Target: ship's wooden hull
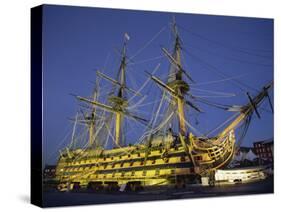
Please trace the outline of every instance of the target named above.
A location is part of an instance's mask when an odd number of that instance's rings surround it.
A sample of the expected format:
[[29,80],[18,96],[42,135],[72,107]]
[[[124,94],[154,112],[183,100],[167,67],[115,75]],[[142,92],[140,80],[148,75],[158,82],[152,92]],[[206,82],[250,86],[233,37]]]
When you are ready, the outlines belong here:
[[200,181],[200,176],[206,175],[215,170],[226,166],[232,159],[235,140],[233,132],[221,140],[217,139],[201,141],[190,135],[190,147],[192,148],[189,152],[180,144],[167,148],[163,144],[148,148],[144,145],[137,145],[109,150],[97,150],[89,149],[83,150],[79,149],[70,151],[64,156],[60,157],[57,165],[56,178],[60,183],[59,190],[70,189],[77,189],[82,187],[96,190],[100,190],[106,187],[108,190],[115,190],[123,185],[127,185],[127,189],[136,190],[148,186],[156,186],[167,185],[184,186],[189,183],[195,183]]

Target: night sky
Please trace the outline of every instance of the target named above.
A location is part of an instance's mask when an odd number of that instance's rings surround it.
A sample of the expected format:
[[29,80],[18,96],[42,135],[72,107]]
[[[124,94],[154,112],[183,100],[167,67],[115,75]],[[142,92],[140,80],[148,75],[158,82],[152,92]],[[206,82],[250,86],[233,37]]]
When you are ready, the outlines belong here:
[[[226,104],[242,105],[247,103],[246,91],[254,96],[261,87],[273,80],[273,19],[267,19],[201,15],[135,11],[77,7],[55,6],[45,5],[43,15],[43,117],[44,132],[43,141],[44,153],[43,158],[45,163],[52,164],[56,163],[59,149],[66,147],[69,143],[73,123],[68,119],[74,116],[79,109],[78,102],[70,93],[87,97],[91,96],[95,80],[95,73],[97,68],[113,78],[117,75],[120,57],[117,52],[121,49],[125,32],[131,37],[128,43],[128,57],[133,57],[127,69],[127,85],[136,90],[144,83],[147,78],[145,71],[151,72],[160,62],[160,66],[155,74],[163,80],[167,76],[169,65],[167,58],[163,57],[162,47],[171,49],[173,42],[173,36],[171,32],[171,23],[174,15],[184,47],[182,58],[184,67],[187,69],[196,83],[191,86],[191,92],[198,96],[215,95],[206,91],[215,91],[236,95],[231,97],[208,97],[209,100]],[[243,142],[242,146],[251,146],[254,141],[273,138],[273,116],[270,110],[268,102],[264,102],[260,110],[261,120],[254,114],[248,133]],[[233,114],[201,104],[200,108],[205,112],[197,115],[187,113],[191,123],[201,132],[205,133],[213,129]],[[160,96],[160,90],[154,83],[149,82],[143,93],[148,96],[137,112],[146,118],[150,118],[153,111],[153,104]],[[133,143],[143,131],[141,125],[129,125],[135,132],[128,134],[128,143]],[[106,90],[110,88],[109,84],[105,81],[101,81],[101,86]],[[229,78],[235,78],[239,83]]]

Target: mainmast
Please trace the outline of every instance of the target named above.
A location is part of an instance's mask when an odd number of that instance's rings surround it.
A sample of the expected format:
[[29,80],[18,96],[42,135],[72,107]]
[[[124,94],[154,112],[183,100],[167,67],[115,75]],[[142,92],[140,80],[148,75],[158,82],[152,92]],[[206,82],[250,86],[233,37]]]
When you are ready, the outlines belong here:
[[183,75],[184,73],[187,77],[187,78],[193,81],[183,68],[181,62],[181,46],[180,39],[177,28],[175,20],[174,19],[173,26],[173,31],[175,38],[173,53],[171,54],[164,48],[162,48],[162,50],[165,55],[169,60],[171,64],[171,66],[168,81],[167,83],[162,82],[160,79],[154,76],[151,76],[152,81],[153,80],[159,85],[165,89],[173,98],[171,104],[172,104],[177,107],[177,112],[179,123],[179,129],[180,133],[182,136],[186,136],[187,131],[185,115],[184,109],[185,101],[184,97],[185,95],[189,90],[189,86],[187,82],[183,80]]
[[[186,135],[187,130],[185,124],[184,102],[184,98],[183,96],[185,93],[186,92],[181,85],[186,86],[188,89],[188,84],[185,83],[182,79],[182,73],[181,69],[177,69],[175,75],[176,75],[176,79],[173,81],[169,83],[172,85],[170,86],[175,88],[178,95],[176,96],[179,96],[175,98],[177,102],[180,131],[182,135]],[[174,49],[175,53],[175,59],[178,65],[181,67],[181,49],[180,40],[176,24],[174,19],[173,27],[176,38],[175,39],[175,45]]]
[[116,108],[115,117],[115,141],[117,146],[120,146],[121,129],[123,120],[123,115],[121,111],[126,107],[128,103],[127,102],[125,96],[124,90],[126,86],[125,83],[126,60],[126,53],[127,37],[125,37],[124,42],[122,53],[122,57],[120,66],[119,71],[119,83],[120,85],[118,91],[118,95],[115,97],[109,99],[113,104]]

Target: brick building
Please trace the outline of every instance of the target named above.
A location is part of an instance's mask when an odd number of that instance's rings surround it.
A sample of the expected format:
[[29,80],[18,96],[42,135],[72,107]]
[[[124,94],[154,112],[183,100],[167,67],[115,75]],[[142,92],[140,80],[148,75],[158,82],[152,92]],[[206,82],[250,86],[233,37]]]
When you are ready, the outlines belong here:
[[267,139],[269,140],[265,140],[256,142],[253,143],[254,147],[254,153],[261,159],[266,160],[272,162],[273,162],[274,151],[273,148],[273,139]]

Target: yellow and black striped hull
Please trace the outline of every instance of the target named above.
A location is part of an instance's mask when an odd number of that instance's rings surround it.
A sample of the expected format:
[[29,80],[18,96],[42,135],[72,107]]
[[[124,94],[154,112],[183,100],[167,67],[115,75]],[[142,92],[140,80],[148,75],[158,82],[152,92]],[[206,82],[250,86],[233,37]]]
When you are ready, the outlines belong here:
[[111,186],[132,185],[137,185],[142,187],[149,186],[163,185],[186,184],[195,180],[199,180],[201,176],[209,173],[209,171],[226,166],[232,159],[235,140],[233,132],[221,141],[216,140],[212,141],[199,141],[194,137],[192,143],[192,149],[191,154],[186,153],[186,148],[180,145],[167,149],[161,146],[153,147],[148,150],[145,145],[138,145],[109,150],[98,150],[88,149],[84,150],[78,149],[70,151],[67,156],[61,156],[57,164],[56,177],[62,187],[68,185],[71,189],[77,187],[90,187],[99,188]]

